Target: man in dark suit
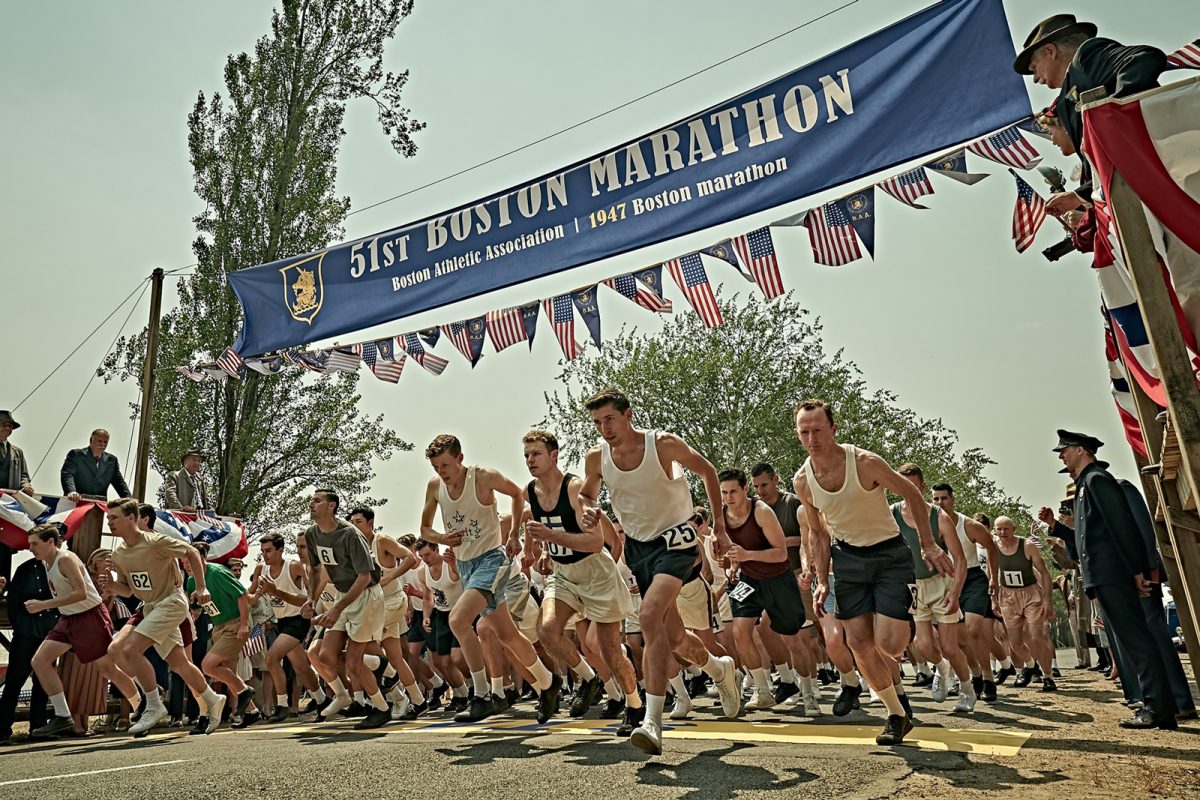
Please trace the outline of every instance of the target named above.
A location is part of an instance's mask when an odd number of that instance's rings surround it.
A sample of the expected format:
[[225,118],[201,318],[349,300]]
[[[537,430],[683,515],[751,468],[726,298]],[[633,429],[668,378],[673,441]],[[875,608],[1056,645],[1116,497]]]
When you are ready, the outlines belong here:
[[[1077,21],[1074,15],[1060,14],[1041,21],[1028,36],[1014,63],[1014,69],[1019,74],[1033,76],[1034,82],[1061,91],[1054,109],[1082,161],[1083,118],[1077,107],[1082,93],[1103,86],[1111,96],[1124,97],[1158,86],[1158,78],[1168,65],[1165,52],[1145,45],[1124,46],[1114,40],[1098,37],[1096,24]],[[1056,194],[1047,202],[1047,209],[1054,214],[1063,214],[1090,202],[1092,188],[1087,164],[1084,160],[1084,180],[1075,191]]]
[[[29,613],[24,606],[27,600],[53,600],[44,564],[34,557],[17,566],[8,590],[7,609],[13,633],[12,643],[8,653],[8,665],[3,690],[0,694],[0,744],[7,744],[10,738],[20,692],[32,673],[32,659],[43,640],[60,619],[58,609],[49,609],[36,613]],[[47,722],[47,695],[34,676],[29,715],[30,730],[40,727]]]
[[110,435],[105,429],[96,429],[91,435],[89,446],[69,451],[63,464],[61,472],[61,484],[64,495],[70,500],[78,501],[81,495],[107,497],[110,485],[121,498],[130,497],[132,493],[122,475],[117,458],[106,452]]
[[[28,494],[33,495],[27,463],[22,449],[9,442],[9,437],[20,425],[8,410],[0,410],[0,490],[22,491]],[[10,575],[12,555],[15,551],[6,544],[0,541],[0,577],[7,579]],[[0,586],[0,594],[4,590]]]
[[167,474],[163,485],[164,507],[168,509],[177,509],[187,512],[193,512],[199,509],[212,509],[203,477],[199,472],[206,455],[196,449],[189,449],[183,457],[181,469]]
[[1121,727],[1176,729],[1179,709],[1170,687],[1167,667],[1148,627],[1140,598],[1149,596],[1154,578],[1146,545],[1121,484],[1096,459],[1095,454],[1103,443],[1095,437],[1059,429],[1059,443],[1054,449],[1075,482],[1075,542],[1086,592],[1100,603],[1106,625],[1121,643],[1122,652],[1127,656],[1141,685],[1144,705],[1133,717],[1120,722]]

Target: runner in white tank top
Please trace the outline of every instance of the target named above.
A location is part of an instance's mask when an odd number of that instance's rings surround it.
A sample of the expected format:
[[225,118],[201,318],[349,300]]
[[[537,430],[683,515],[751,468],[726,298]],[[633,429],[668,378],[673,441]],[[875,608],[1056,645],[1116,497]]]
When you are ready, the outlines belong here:
[[95,663],[103,677],[115,684],[128,701],[135,705],[139,702],[138,689],[132,678],[116,666],[106,652],[113,640],[111,621],[97,589],[78,556],[66,549],[61,549],[61,532],[55,524],[37,525],[29,531],[28,541],[31,553],[44,564],[53,600],[26,600],[25,609],[33,615],[52,608],[60,610],[59,620],[41,643],[32,658],[33,672],[54,706],[54,716],[49,722],[30,732],[36,737],[54,736],[74,729],[74,722],[55,663],[58,658],[73,650],[80,664]]
[[[908,644],[915,577],[912,554],[900,536],[886,500],[887,489],[900,496],[913,508],[925,508],[925,500],[918,488],[875,454],[836,442],[833,407],[819,400],[804,400],[795,407],[796,434],[810,456],[794,478],[794,490],[802,502],[808,525],[817,584],[814,590],[814,608],[821,615],[828,592],[831,561],[835,582],[836,616],[841,620],[859,669],[888,709],[888,719],[876,742],[881,745],[899,744],[912,727],[900,694],[897,665]],[[954,572],[949,557],[934,543],[928,514],[917,514],[914,521],[927,565],[943,575]],[[834,708],[857,699],[862,687],[843,686]]]
[[[642,596],[640,621],[645,647],[645,719],[631,734],[631,744],[650,754],[662,753],[662,714],[668,679],[677,667],[670,654],[702,668],[712,678],[719,691],[724,715],[736,718],[741,705],[740,683],[733,659],[723,653],[715,657],[694,633],[685,629],[676,604],[683,584],[695,576],[700,566],[699,537],[691,521],[693,503],[686,479],[677,471],[681,466],[702,479],[710,508],[720,508],[720,487],[715,467],[677,435],[634,428],[629,400],[619,389],[608,388],[596,394],[585,403],[602,441],[587,453],[580,501],[588,507],[581,520],[583,528],[592,528],[600,521],[596,503],[602,484],[608,487],[615,513],[625,532],[624,558],[636,580]],[[718,555],[731,546],[722,517],[716,516],[713,527]]]
[[[464,465],[461,443],[454,435],[441,434],[432,441],[424,453],[437,475],[427,483],[422,515],[421,538],[429,542],[452,547],[464,593],[450,614],[449,623],[470,670],[475,695],[466,711],[454,717],[457,721],[474,722],[508,708],[502,696],[502,675],[489,675],[475,620],[481,630],[491,630],[514,661],[528,671],[539,694],[538,723],[547,722],[557,704],[563,680],[549,671],[541,661],[532,643],[517,629],[507,604],[506,589],[513,565],[506,555],[520,551],[519,525],[512,524],[507,541],[503,541],[495,494],[500,493],[511,499],[511,519],[519,521],[524,517],[525,497],[523,489],[496,470]],[[444,533],[432,527],[440,509]],[[494,691],[499,680],[501,692]]]

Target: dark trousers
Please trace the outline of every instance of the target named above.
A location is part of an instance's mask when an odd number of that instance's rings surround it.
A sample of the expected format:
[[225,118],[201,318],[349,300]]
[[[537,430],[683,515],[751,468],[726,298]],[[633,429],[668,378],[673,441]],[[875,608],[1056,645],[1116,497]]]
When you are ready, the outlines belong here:
[[1173,717],[1179,710],[1172,693],[1166,665],[1154,637],[1148,629],[1145,613],[1134,585],[1131,580],[1128,584],[1098,586],[1093,589],[1094,595],[1101,605],[1107,631],[1120,642],[1119,648],[1123,658],[1132,666],[1132,672],[1124,675],[1123,684],[1135,674],[1142,690],[1142,700],[1147,708],[1156,718]]
[[[8,654],[8,663],[3,690],[0,694],[0,738],[7,738],[11,734],[20,692],[32,673],[31,661],[42,640],[37,638],[17,636],[12,639],[11,649]],[[45,725],[48,720],[47,710],[48,696],[35,678],[33,682],[29,720],[31,730]]]
[[[173,718],[181,718],[186,715],[188,719],[197,719],[200,715],[199,706],[187,685],[180,676],[171,671],[169,678],[168,705],[169,714]],[[197,625],[197,636],[193,642],[191,653],[193,662],[198,668],[207,653],[208,645],[208,635],[201,636]]]
[[11,578],[12,566],[12,558],[15,550],[4,543],[0,541],[0,575],[6,579]]
[[1143,695],[1142,690],[1135,666],[1128,658],[1124,647],[1118,638],[1102,607],[1100,607],[1100,616],[1104,623],[1109,642],[1109,648],[1111,655],[1117,666],[1122,694],[1126,702],[1143,701]]

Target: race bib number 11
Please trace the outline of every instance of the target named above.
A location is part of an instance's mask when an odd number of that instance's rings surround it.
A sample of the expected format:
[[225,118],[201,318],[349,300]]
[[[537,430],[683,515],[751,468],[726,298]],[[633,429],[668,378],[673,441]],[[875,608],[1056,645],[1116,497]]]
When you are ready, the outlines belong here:
[[1005,586],[1013,588],[1022,588],[1024,583],[1021,571],[1003,571],[1002,576]]

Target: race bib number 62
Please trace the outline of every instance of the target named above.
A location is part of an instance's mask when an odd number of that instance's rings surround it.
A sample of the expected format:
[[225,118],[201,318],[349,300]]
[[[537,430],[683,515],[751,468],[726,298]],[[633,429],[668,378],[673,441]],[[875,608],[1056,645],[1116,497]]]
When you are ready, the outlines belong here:
[[130,588],[141,591],[150,591],[153,589],[151,579],[149,573],[144,571],[140,572],[132,572],[129,574],[130,582]]
[[689,523],[685,522],[664,532],[663,536],[667,550],[676,550],[689,549],[695,547],[697,543],[697,533],[694,527]]

